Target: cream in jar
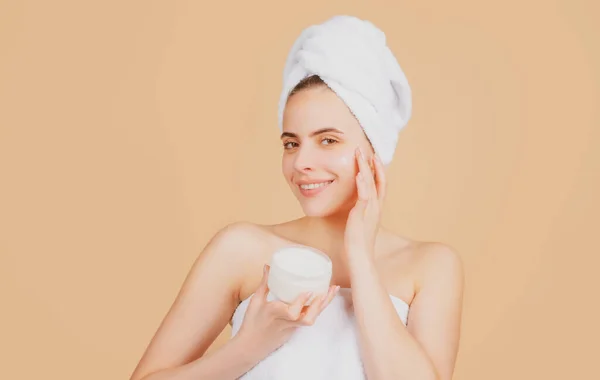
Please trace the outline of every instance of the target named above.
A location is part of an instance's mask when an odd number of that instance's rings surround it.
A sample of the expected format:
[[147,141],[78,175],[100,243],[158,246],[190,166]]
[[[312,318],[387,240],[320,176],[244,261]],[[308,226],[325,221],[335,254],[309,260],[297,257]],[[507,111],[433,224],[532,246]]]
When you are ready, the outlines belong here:
[[302,246],[289,246],[278,250],[271,256],[268,284],[269,290],[273,297],[286,303],[293,303],[302,293],[309,292],[313,292],[313,296],[304,305],[309,305],[315,298],[328,292],[332,275],[332,263],[330,258],[322,252],[314,248]]

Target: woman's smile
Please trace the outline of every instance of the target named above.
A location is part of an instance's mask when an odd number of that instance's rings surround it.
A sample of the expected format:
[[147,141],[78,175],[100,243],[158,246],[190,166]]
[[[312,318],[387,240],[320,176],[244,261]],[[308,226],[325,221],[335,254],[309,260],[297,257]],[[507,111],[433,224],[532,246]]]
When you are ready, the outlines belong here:
[[325,190],[330,184],[334,182],[334,179],[329,181],[312,183],[308,183],[299,184],[298,187],[302,195],[306,197],[311,197],[315,196]]

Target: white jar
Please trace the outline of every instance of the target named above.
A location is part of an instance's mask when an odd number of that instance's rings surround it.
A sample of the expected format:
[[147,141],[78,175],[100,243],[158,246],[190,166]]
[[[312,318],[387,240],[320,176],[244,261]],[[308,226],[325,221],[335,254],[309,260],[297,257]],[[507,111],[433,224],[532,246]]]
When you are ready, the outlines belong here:
[[332,263],[330,258],[322,252],[314,248],[303,246],[289,246],[278,250],[271,256],[268,284],[270,293],[277,299],[289,304],[292,303],[303,293],[311,291],[313,295],[304,305],[309,305],[315,298],[328,292],[332,275]]

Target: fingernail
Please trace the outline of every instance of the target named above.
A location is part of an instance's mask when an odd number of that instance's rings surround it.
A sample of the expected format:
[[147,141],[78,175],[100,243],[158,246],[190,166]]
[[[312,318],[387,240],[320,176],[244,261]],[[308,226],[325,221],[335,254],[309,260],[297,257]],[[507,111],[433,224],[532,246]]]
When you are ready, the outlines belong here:
[[363,154],[362,148],[359,147],[359,153],[361,158],[364,159],[365,159],[364,152]]

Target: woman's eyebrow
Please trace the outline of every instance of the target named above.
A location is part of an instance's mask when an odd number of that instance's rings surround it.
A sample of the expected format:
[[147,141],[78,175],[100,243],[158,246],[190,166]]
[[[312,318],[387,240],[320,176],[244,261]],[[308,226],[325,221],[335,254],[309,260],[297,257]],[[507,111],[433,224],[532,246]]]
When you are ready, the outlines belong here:
[[[340,130],[335,128],[328,127],[326,128],[322,128],[312,132],[308,137],[312,137],[323,133],[333,132],[341,134],[345,133],[344,132]],[[290,132],[284,132],[281,134],[281,138],[288,137],[294,137],[294,138],[298,137],[298,135],[294,133]]]

